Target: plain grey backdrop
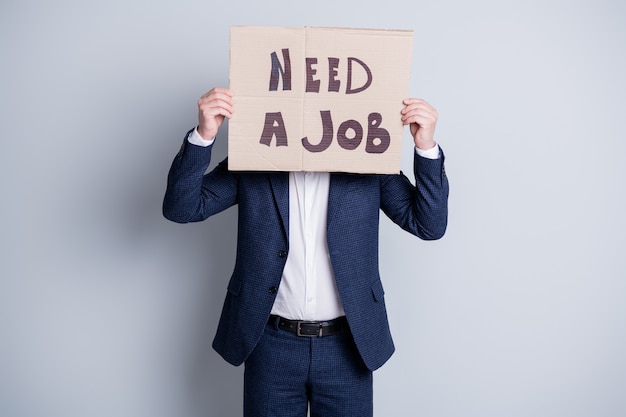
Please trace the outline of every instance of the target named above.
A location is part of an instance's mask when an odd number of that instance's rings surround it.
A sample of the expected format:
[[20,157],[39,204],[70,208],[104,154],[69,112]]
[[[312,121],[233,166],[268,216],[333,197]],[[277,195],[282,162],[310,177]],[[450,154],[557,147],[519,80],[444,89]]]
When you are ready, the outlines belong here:
[[[85,1],[3,0],[0,6],[1,257],[0,272],[0,416],[7,417],[228,417],[242,414],[242,369],[225,364],[210,347],[234,260],[236,208],[200,224],[178,225],[161,218],[167,171],[186,130],[196,125],[196,99],[213,86],[227,86],[230,25],[324,26],[413,29],[415,33],[410,95],[427,99],[440,111],[437,139],[445,151],[451,186],[449,232],[440,242],[421,242],[384,220],[381,225],[381,268],[397,352],[375,376],[375,411],[378,416],[616,417],[626,415],[626,191],[625,122],[626,100],[626,3],[617,0],[559,1],[434,0],[340,1]],[[403,169],[410,172],[412,141],[405,130]],[[226,128],[216,144],[216,160],[226,155]]]

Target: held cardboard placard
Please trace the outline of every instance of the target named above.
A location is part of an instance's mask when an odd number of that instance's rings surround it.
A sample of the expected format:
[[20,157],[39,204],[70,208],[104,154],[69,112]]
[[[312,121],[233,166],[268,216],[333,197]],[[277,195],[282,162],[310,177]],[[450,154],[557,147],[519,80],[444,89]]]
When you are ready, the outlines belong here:
[[368,173],[399,173],[404,126],[401,121],[402,102],[408,95],[413,35],[413,31],[327,28],[253,27],[231,27],[230,38],[230,87],[234,95],[234,114],[229,123],[229,170],[289,171],[318,171]]

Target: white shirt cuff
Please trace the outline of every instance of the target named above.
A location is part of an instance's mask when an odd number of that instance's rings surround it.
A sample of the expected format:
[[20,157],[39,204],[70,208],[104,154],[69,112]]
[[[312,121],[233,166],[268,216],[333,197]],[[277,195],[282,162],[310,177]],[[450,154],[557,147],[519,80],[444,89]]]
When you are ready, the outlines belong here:
[[189,133],[188,139],[187,137],[188,142],[194,145],[200,146],[203,147],[207,147],[213,144],[215,138],[209,139],[211,140],[206,140],[200,136],[200,135],[197,130],[197,128],[196,127],[190,135]]
[[423,150],[416,147],[415,146],[415,150],[419,156],[430,159],[437,159],[440,157],[440,153],[439,146],[436,144],[434,147],[427,150]]

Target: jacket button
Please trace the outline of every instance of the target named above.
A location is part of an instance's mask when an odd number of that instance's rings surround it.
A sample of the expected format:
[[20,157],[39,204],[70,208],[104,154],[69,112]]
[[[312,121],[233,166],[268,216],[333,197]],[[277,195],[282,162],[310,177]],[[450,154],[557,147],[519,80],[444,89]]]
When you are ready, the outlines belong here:
[[278,254],[280,258],[285,258],[287,256],[287,252],[285,251],[280,250]]
[[273,286],[269,288],[269,293],[272,294],[272,295],[277,293],[278,289],[277,287]]

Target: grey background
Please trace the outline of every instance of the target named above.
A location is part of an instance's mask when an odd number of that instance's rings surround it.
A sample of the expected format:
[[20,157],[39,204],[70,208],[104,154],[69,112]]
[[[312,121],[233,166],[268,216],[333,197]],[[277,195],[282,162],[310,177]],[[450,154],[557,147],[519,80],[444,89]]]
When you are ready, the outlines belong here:
[[[163,220],[160,211],[167,171],[185,131],[196,123],[196,99],[212,86],[228,84],[228,29],[232,25],[332,26],[413,29],[415,33],[411,95],[428,99],[441,112],[436,138],[445,150],[451,186],[449,230],[441,242],[421,242],[384,220],[381,226],[382,272],[397,353],[375,376],[375,411],[378,416],[626,416],[625,256],[626,226],[624,115],[626,108],[626,3],[618,1],[335,1],[85,1],[4,1],[0,5],[1,236],[0,293],[0,415],[10,417],[106,417],[240,416],[242,369],[225,364],[210,347],[234,258],[236,209],[196,225],[179,225]],[[406,131],[403,167],[410,172],[411,141]],[[216,159],[226,155],[225,129],[216,144]]]

